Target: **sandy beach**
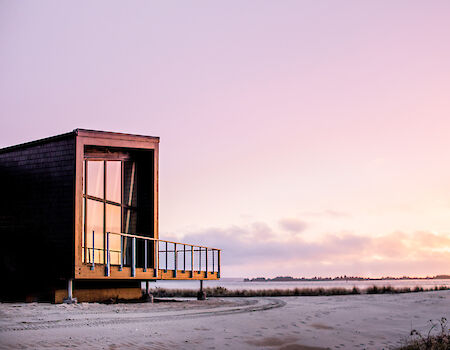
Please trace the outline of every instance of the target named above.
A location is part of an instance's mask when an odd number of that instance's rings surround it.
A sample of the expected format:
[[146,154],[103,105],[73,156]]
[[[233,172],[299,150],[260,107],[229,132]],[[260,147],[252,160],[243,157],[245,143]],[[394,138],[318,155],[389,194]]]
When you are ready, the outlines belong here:
[[6,349],[228,349],[281,349],[285,350],[304,349],[390,349],[400,345],[413,328],[423,331],[429,330],[429,319],[450,318],[450,291],[430,292],[386,295],[358,295],[319,297],[250,298],[212,298],[206,301],[191,300],[175,302],[115,304],[82,303],[71,305],[8,303],[0,304],[0,349]]

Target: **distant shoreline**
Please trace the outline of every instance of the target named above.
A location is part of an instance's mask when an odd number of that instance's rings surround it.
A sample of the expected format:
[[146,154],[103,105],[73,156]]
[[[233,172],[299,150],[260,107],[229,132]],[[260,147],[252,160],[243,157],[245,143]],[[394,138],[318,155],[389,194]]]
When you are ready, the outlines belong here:
[[[408,287],[403,287],[397,288],[389,286],[374,286],[364,288],[359,288],[354,286],[350,290],[342,287],[320,288],[289,288],[279,289],[275,288],[271,289],[243,289],[233,290],[222,287],[208,287],[203,289],[208,297],[280,297],[303,296],[324,296],[347,295],[382,294],[398,294],[424,292],[445,291],[450,290],[450,286],[436,286],[429,288],[425,288],[417,286],[412,288]],[[187,297],[192,298],[196,297],[198,293],[198,289],[179,289],[155,288],[150,290],[150,293],[157,298],[180,297],[186,298]]]
[[438,275],[430,277],[410,277],[406,276],[402,277],[391,277],[373,278],[350,276],[342,276],[333,278],[329,277],[299,278],[295,278],[291,276],[280,276],[273,278],[258,277],[256,278],[244,278],[243,282],[320,282],[327,281],[325,282],[342,281],[378,281],[417,280],[433,280],[450,279],[450,275]]

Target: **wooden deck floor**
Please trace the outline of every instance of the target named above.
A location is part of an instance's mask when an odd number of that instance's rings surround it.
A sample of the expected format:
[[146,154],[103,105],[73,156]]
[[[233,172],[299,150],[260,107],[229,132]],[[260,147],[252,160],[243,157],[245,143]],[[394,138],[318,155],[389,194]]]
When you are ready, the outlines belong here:
[[155,270],[151,268],[147,268],[145,272],[143,268],[136,268],[135,276],[132,276],[132,269],[129,267],[123,267],[121,271],[119,266],[112,265],[110,269],[110,275],[106,277],[105,269],[105,265],[101,264],[97,264],[92,271],[91,269],[91,265],[85,264],[76,268],[75,279],[85,279],[108,280],[215,280],[219,279],[220,275],[218,272],[207,271],[195,271],[169,270],[159,269],[155,275]]

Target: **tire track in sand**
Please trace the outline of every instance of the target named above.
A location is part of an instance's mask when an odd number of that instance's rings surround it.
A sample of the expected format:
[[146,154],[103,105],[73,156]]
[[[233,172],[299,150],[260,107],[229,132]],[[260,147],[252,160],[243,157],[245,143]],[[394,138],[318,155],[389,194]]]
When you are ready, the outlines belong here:
[[264,311],[285,306],[286,302],[277,298],[253,298],[252,303],[247,300],[241,300],[243,305],[234,306],[219,310],[202,310],[190,312],[186,312],[186,310],[180,310],[181,312],[164,315],[154,315],[130,317],[128,313],[121,317],[108,317],[92,319],[87,318],[74,320],[75,319],[54,320],[25,323],[18,323],[4,326],[0,328],[1,333],[17,331],[34,330],[40,330],[60,328],[71,328],[96,327],[134,323],[140,323],[156,321],[168,321],[182,318],[187,319],[216,316],[220,316],[253,312]]

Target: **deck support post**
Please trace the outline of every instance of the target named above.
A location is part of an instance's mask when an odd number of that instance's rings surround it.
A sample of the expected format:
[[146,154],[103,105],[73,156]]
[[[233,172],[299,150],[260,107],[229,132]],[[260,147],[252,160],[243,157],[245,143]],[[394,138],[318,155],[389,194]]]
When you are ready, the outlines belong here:
[[200,289],[197,294],[197,300],[206,300],[206,294],[203,290],[203,280],[200,280]]
[[77,302],[77,298],[74,298],[73,295],[73,279],[69,279],[68,282],[68,297],[63,299],[63,303],[70,304],[78,303]]
[[150,282],[148,281],[146,281],[146,287],[145,292],[143,296],[143,300],[150,303],[153,303],[154,299],[153,295],[151,294],[150,293],[150,285],[149,287]]

